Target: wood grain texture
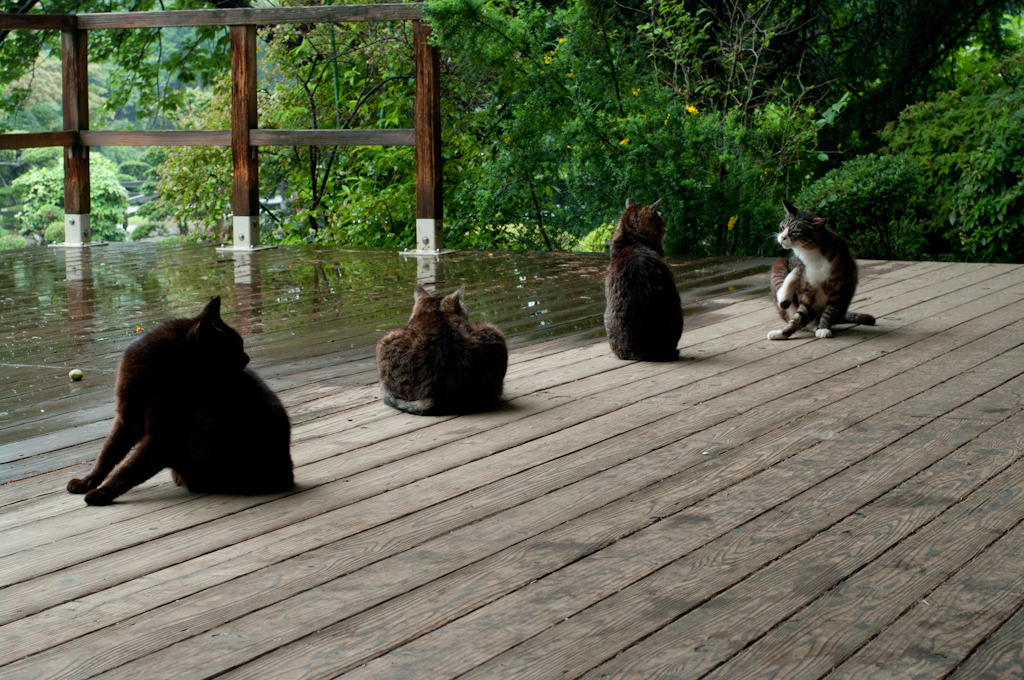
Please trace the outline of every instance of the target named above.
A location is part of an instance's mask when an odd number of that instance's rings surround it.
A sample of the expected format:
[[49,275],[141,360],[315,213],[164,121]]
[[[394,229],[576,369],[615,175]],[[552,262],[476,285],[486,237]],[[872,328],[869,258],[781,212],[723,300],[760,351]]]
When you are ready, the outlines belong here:
[[[470,314],[512,330],[504,404],[493,412],[447,418],[410,417],[380,404],[372,351],[376,338],[408,317],[417,262],[312,248],[281,248],[240,263],[198,246],[113,246],[73,262],[61,251],[0,256],[0,414],[0,457],[7,480],[1,499],[0,673],[5,677],[449,678],[560,677],[1013,677],[1019,670],[1024,587],[1017,564],[1024,533],[1024,266],[864,262],[857,305],[880,319],[876,327],[844,327],[829,341],[802,334],[783,344],[763,339],[776,318],[764,294],[764,261],[674,260],[673,269],[687,316],[679,361],[666,366],[617,360],[600,334],[602,257],[462,252],[442,259],[438,289],[467,284]],[[241,329],[254,364],[278,392],[292,417],[297,488],[291,493],[253,497],[190,495],[162,473],[106,509],[89,508],[62,488],[96,454],[111,415],[112,368],[134,331],[168,315],[188,315],[213,291],[223,294],[227,321]],[[93,384],[70,384],[65,376],[70,363],[84,365]]]
[[[414,123],[416,131],[416,218],[443,220],[442,150],[441,138],[439,50],[429,43],[431,28],[423,22],[415,20],[413,28],[416,91],[414,101]],[[438,249],[444,248],[440,230],[433,246]]]
[[[88,78],[88,37],[83,30],[62,30],[61,37],[62,84],[62,101],[63,123],[65,131],[77,132],[89,129]],[[64,147],[64,210],[66,214],[84,215],[91,212],[89,164],[89,149],[76,137],[73,144]],[[83,235],[86,242],[90,240],[86,231]]]
[[169,27],[219,26],[253,26],[297,23],[383,21],[394,20],[417,20],[423,18],[423,3],[381,3],[373,4],[337,6],[253,8],[105,13],[91,13],[78,16],[78,27],[85,30]]

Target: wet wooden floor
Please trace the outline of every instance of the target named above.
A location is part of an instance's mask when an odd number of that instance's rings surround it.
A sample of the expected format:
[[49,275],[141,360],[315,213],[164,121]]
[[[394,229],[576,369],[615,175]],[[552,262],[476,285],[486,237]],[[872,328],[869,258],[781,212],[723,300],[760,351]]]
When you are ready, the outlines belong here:
[[[382,253],[286,248],[241,256],[223,255],[203,246],[115,245],[90,251],[34,250],[0,254],[0,650],[2,678],[815,678],[1020,678],[1024,670],[1024,265],[865,262],[854,308],[878,316],[878,326],[845,328],[832,339],[765,340],[778,321],[765,299],[766,260],[673,261],[687,316],[679,361],[667,365],[617,361],[602,338],[602,256],[458,252],[435,262]],[[93,508],[63,490],[68,479],[87,470],[111,422],[113,377],[119,354],[136,334],[168,317],[193,315],[211,294],[223,295],[226,319],[243,332],[252,361],[290,409],[298,486],[292,493],[255,497],[193,495],[172,484],[166,471],[104,508]],[[379,402],[372,345],[384,330],[405,322],[416,277],[445,291],[466,283],[470,313],[504,328],[512,345],[504,406],[492,413],[440,418],[415,417],[388,409]],[[71,367],[86,373],[80,384],[66,378]]]

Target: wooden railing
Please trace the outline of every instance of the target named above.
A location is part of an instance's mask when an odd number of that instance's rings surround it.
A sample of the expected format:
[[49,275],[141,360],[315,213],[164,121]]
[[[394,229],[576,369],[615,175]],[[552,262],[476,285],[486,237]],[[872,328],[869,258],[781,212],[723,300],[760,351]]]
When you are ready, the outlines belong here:
[[[259,248],[258,146],[359,146],[398,145],[415,146],[417,251],[435,253],[443,247],[440,106],[437,50],[429,44],[430,27],[424,23],[422,3],[305,7],[79,14],[75,15],[0,14],[0,30],[61,30],[62,38],[63,131],[0,135],[0,149],[64,146],[65,184],[65,244],[82,246],[90,244],[89,147],[96,146],[226,146],[232,147],[233,175],[232,200],[234,249]],[[262,130],[258,128],[256,90],[256,26],[294,23],[387,21],[412,20],[415,71],[414,128],[381,130]],[[89,130],[87,83],[87,32],[93,30],[201,26],[228,26],[231,38],[231,130],[133,131]]]

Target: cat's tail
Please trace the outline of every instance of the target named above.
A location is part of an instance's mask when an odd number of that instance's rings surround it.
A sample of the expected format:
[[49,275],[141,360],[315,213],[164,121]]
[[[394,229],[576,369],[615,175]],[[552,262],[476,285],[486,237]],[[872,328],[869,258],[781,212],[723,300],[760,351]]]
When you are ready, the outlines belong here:
[[433,398],[429,398],[412,401],[401,399],[389,394],[384,394],[382,398],[385,404],[396,409],[415,415],[432,415],[436,413],[436,403]]
[[869,314],[852,312],[848,311],[845,316],[845,322],[847,323],[865,325],[875,325],[875,317]]

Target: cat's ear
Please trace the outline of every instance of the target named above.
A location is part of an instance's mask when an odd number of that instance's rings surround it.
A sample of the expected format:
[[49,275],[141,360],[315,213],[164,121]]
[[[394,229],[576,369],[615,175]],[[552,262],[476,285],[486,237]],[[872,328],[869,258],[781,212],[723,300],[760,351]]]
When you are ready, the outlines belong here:
[[418,284],[414,285],[414,301],[418,301],[422,298],[431,297],[431,294],[425,288]]
[[627,198],[626,201],[626,207],[627,209],[635,206],[636,204],[632,198]]
[[215,324],[221,322],[220,313],[221,301],[219,296],[214,296],[206,305],[189,330],[187,337],[189,341],[197,341],[205,337],[208,337],[208,333],[215,328]]
[[811,222],[816,226],[823,227],[827,225],[830,218],[824,217],[815,216]]
[[220,296],[213,296],[204,308],[200,316],[208,316],[218,321],[220,318],[221,301]]
[[798,209],[786,199],[783,199],[783,206],[786,211],[788,215],[793,216],[798,212]]
[[461,301],[465,291],[465,286],[463,285],[451,294],[444,298],[441,304],[442,311],[449,312],[459,312],[464,310]]
[[651,211],[657,211],[660,204],[663,198],[659,198],[653,203],[649,206],[648,206]]

